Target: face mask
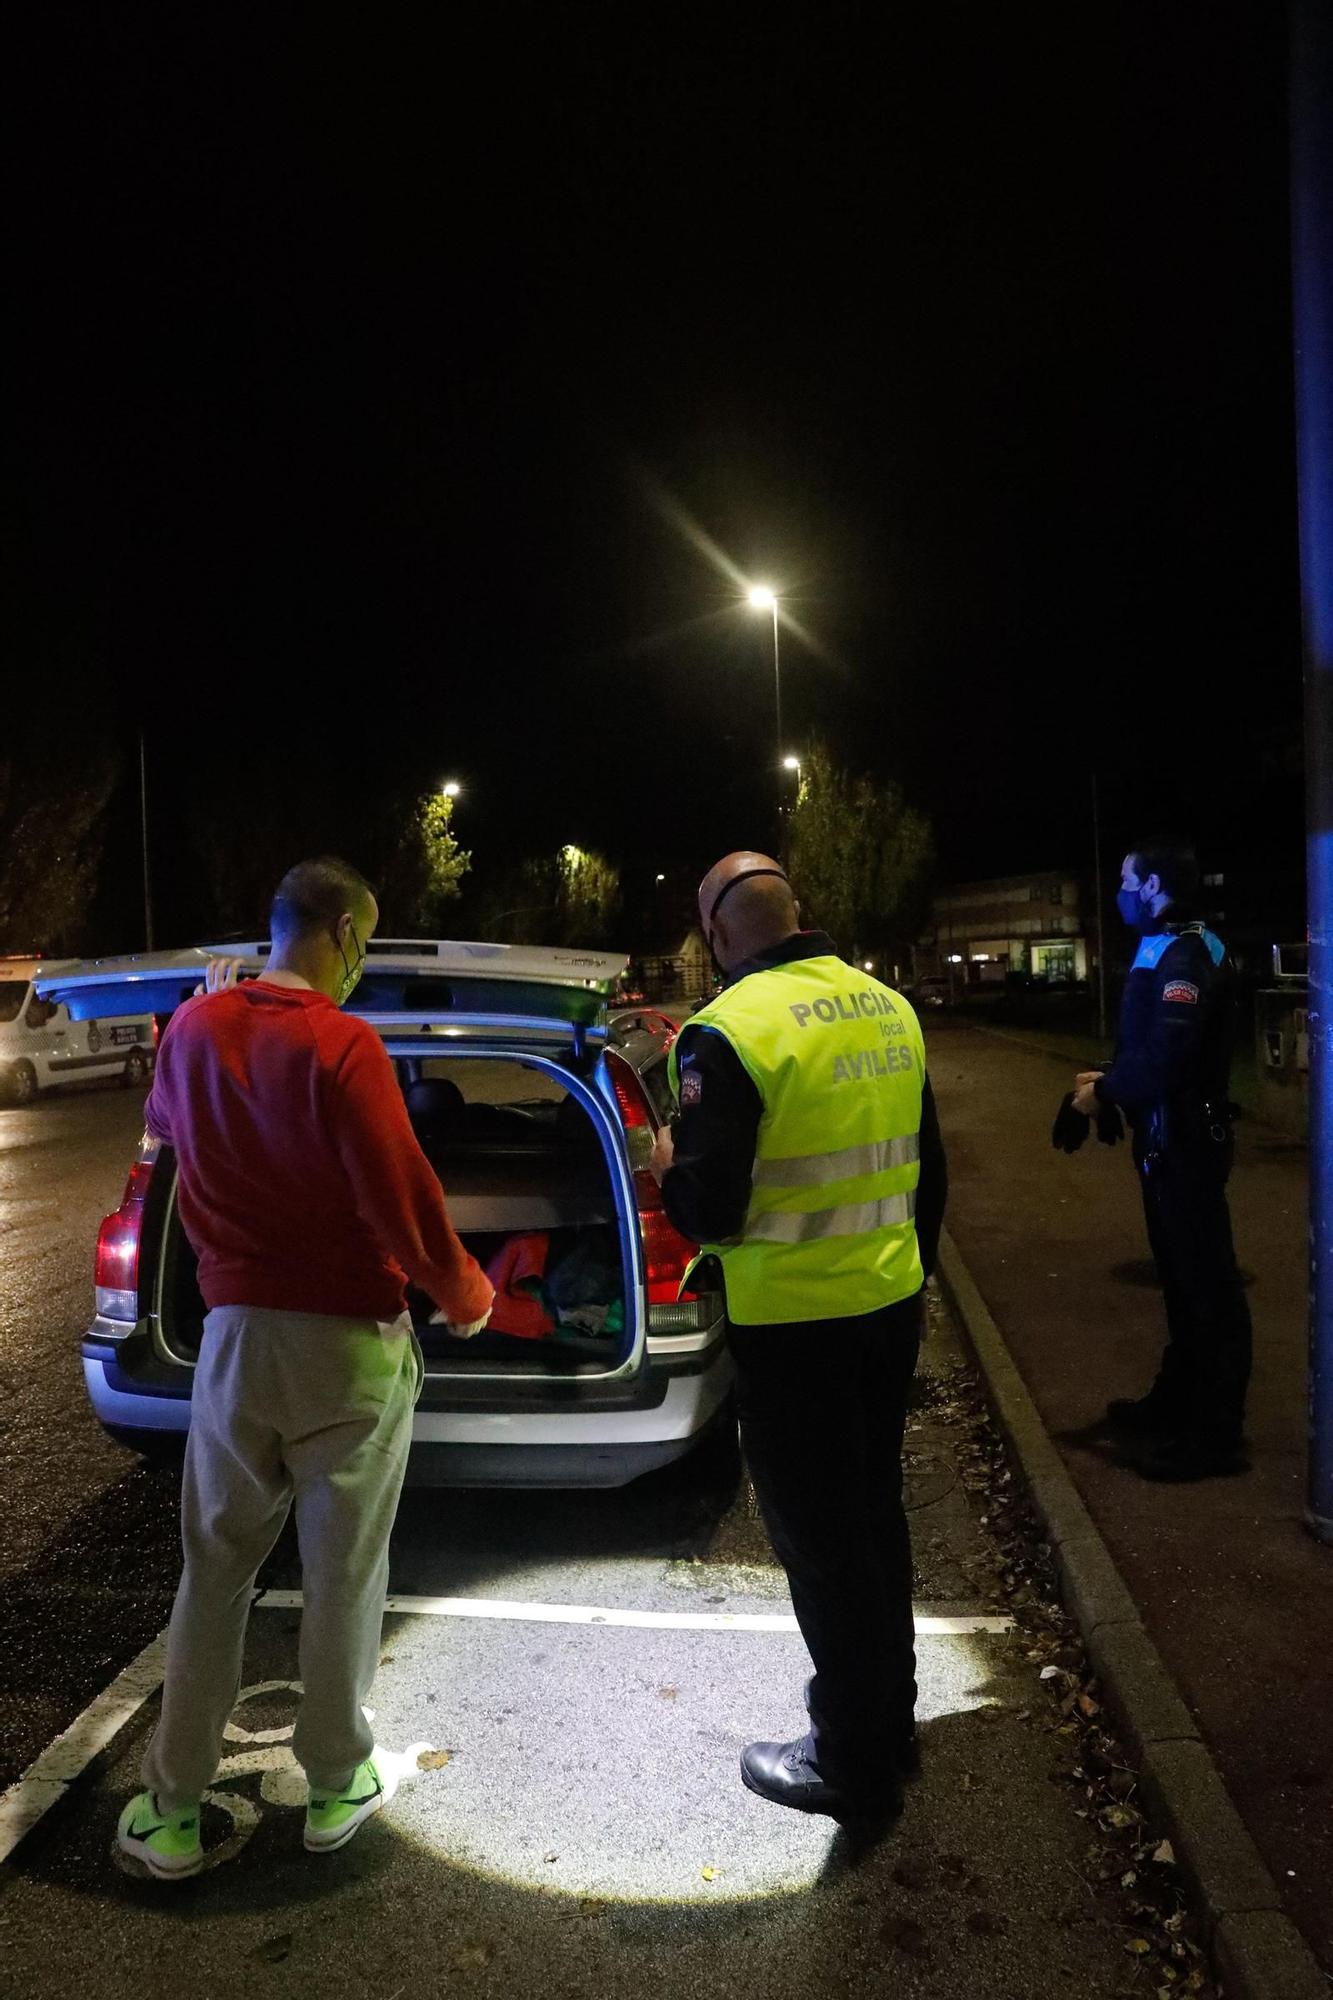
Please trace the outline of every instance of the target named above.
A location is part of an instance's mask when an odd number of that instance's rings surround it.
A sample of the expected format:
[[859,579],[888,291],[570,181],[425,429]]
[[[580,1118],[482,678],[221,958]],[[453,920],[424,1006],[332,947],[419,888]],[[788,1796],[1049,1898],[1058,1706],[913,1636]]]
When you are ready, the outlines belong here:
[[1152,926],[1155,920],[1150,902],[1143,901],[1141,889],[1122,888],[1117,893],[1116,900],[1118,912],[1126,925],[1135,930],[1146,931]]
[[366,954],[362,949],[353,924],[349,926],[357,954],[355,963],[349,966],[341,941],[338,939],[338,946],[343,962],[344,976],[340,986],[337,1001],[338,1006],[344,1006],[359,981],[366,959]]

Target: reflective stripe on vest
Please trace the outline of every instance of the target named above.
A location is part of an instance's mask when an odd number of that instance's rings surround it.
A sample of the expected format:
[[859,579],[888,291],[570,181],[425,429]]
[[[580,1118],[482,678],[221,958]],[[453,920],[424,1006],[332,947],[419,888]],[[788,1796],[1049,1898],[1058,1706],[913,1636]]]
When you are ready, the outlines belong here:
[[[923,1280],[914,1224],[925,1051],[916,1015],[901,996],[829,954],[750,972],[701,1009],[689,1023],[722,1035],[754,1083],[761,1103],[750,1199],[738,1239],[700,1248],[721,1260],[730,1319],[737,1325],[834,1319],[867,1313],[918,1292]],[[672,1088],[679,1094],[679,1045],[669,1057]]]
[[829,1181],[878,1172],[920,1161],[919,1133],[907,1137],[811,1155],[756,1160],[753,1176],[754,1186],[784,1186],[821,1185]]
[[916,1194],[914,1189],[904,1194],[884,1197],[877,1201],[801,1212],[774,1211],[747,1219],[745,1234],[746,1240],[779,1243],[805,1242],[817,1238],[861,1234],[906,1223],[915,1216]]

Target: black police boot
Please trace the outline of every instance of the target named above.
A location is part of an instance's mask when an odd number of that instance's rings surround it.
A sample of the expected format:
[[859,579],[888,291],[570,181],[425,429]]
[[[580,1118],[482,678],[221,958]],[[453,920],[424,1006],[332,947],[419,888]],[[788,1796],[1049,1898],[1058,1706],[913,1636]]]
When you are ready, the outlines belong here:
[[[920,1746],[914,1724],[904,1734],[899,1736],[894,1746],[894,1760],[899,1776],[904,1779],[913,1779],[920,1775],[922,1766]],[[812,1677],[806,1680],[803,1691],[803,1701],[808,1714],[812,1714],[811,1699],[813,1681]]]
[[1105,1415],[1106,1426],[1119,1438],[1144,1439],[1168,1436],[1175,1428],[1177,1423],[1158,1396],[1151,1392],[1139,1399],[1122,1398],[1113,1400],[1108,1404]]
[[742,1780],[748,1790],[770,1801],[803,1812],[823,1815],[860,1829],[888,1824],[902,1809],[902,1795],[896,1781],[886,1785],[873,1799],[852,1794],[826,1781],[814,1761],[811,1739],[807,1736],[787,1743],[755,1742],[745,1747],[740,1758]]
[[1181,1433],[1176,1435],[1148,1437],[1126,1448],[1125,1461],[1142,1477],[1158,1483],[1189,1483],[1211,1478],[1234,1476],[1250,1469],[1240,1437]]

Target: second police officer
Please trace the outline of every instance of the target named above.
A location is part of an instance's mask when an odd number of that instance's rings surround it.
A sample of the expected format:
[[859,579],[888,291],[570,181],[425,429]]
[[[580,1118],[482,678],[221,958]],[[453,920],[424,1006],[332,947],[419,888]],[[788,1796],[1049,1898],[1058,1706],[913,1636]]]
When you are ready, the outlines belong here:
[[1150,1245],[1163,1291],[1168,1337],[1156,1380],[1142,1398],[1112,1401],[1105,1423],[1136,1470],[1154,1479],[1191,1480],[1243,1470],[1242,1431],[1251,1360],[1251,1320],[1234,1253],[1226,1189],[1233,1156],[1229,1086],[1235,982],[1223,942],[1193,914],[1199,879],[1192,851],[1179,844],[1156,841],[1126,855],[1117,899],[1120,915],[1141,939],[1124,991],[1117,1045],[1109,1070],[1078,1075],[1072,1110],[1091,1116],[1117,1106],[1130,1123]]

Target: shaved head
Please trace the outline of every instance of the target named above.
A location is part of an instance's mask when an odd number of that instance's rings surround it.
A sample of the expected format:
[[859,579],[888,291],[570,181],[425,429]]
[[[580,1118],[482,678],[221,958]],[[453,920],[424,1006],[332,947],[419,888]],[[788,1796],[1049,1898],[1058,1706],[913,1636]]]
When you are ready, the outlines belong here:
[[720,964],[728,970],[756,953],[791,936],[799,927],[799,907],[781,864],[772,857],[756,851],[740,850],[727,855],[710,869],[699,889],[699,908],[702,925]]

